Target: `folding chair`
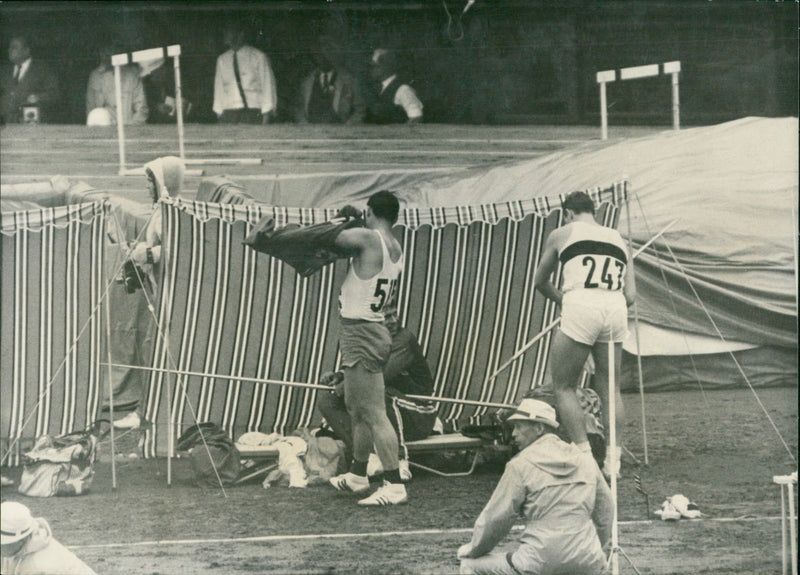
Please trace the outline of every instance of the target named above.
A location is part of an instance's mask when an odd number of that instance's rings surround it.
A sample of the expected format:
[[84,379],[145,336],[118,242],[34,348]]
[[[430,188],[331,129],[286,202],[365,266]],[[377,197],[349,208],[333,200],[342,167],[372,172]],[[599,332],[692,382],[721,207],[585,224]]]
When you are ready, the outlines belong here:
[[[409,465],[416,467],[437,475],[448,477],[467,476],[474,472],[481,450],[488,445],[488,441],[478,438],[465,436],[460,433],[451,433],[440,435],[433,435],[424,439],[405,443],[409,458]],[[430,467],[412,459],[413,456],[441,452],[449,452],[452,451],[466,451],[472,456],[468,469],[454,472]]]
[[236,481],[237,484],[268,474],[269,472],[278,467],[279,450],[274,446],[261,446],[236,443],[235,445],[239,452],[242,461],[252,461],[251,465],[245,466]]

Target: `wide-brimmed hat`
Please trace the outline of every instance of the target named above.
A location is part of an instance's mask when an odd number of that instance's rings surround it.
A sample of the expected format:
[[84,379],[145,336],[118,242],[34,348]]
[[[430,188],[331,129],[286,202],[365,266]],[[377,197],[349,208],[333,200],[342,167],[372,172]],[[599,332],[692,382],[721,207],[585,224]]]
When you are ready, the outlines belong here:
[[506,420],[506,422],[523,421],[539,422],[554,428],[560,427],[556,419],[556,413],[554,408],[543,401],[534,399],[523,399],[522,401],[513,412]]
[[14,543],[23,539],[32,533],[37,524],[36,520],[32,516],[30,510],[23,504],[16,502],[3,502],[0,506],[0,544],[3,545]]

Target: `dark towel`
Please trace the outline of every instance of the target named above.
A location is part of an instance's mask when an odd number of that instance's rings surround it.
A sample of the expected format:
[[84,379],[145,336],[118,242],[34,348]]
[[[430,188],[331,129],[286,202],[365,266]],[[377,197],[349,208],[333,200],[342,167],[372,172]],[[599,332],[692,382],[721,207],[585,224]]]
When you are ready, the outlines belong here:
[[326,222],[305,226],[292,224],[276,229],[274,218],[266,215],[244,240],[244,244],[261,253],[265,253],[283,261],[292,267],[303,277],[309,276],[337,259],[349,256],[336,248],[334,241],[343,230],[363,226],[362,218],[339,218]]

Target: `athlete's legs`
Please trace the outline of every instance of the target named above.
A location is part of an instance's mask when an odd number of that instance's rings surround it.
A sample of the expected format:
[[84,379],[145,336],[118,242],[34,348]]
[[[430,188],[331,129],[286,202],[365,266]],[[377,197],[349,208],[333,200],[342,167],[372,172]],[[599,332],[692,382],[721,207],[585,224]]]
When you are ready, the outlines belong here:
[[554,386],[554,392],[560,417],[570,439],[577,445],[588,441],[585,429],[584,413],[579,403],[575,392],[583,366],[592,347],[575,341],[558,330],[553,338],[549,360]]
[[353,442],[354,460],[366,463],[373,446],[386,472],[398,469],[398,441],[397,436],[387,416],[384,397],[385,389],[382,372],[374,373],[365,370],[360,363],[355,366],[345,369],[344,389],[347,408],[352,420],[353,428]]

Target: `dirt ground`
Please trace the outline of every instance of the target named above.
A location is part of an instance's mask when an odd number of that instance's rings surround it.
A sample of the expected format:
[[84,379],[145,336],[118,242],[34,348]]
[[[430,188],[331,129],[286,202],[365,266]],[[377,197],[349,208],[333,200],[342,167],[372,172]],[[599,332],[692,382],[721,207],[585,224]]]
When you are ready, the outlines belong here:
[[[456,548],[469,539],[471,527],[502,473],[503,461],[490,457],[469,477],[443,478],[418,470],[409,488],[410,504],[393,508],[364,509],[355,505],[354,497],[320,485],[297,490],[278,486],[263,490],[259,480],[222,491],[194,486],[187,460],[173,460],[171,485],[167,485],[167,461],[125,457],[135,444],[130,435],[118,441],[117,490],[112,490],[109,442],[102,444],[96,479],[88,495],[71,498],[35,499],[17,495],[12,487],[3,490],[3,499],[21,501],[50,521],[55,535],[101,574],[199,574],[228,575],[242,573],[457,573]],[[787,452],[750,390],[665,392],[645,396],[649,465],[643,465],[642,426],[638,395],[626,395],[629,421],[621,432],[627,447],[641,463],[625,462],[619,488],[620,548],[641,573],[735,575],[781,572],[780,491],[771,478],[797,469],[789,453],[797,454],[797,388],[761,389],[757,393],[789,447]],[[666,496],[682,493],[697,503],[705,517],[695,521],[663,522],[652,514]],[[635,489],[633,476],[638,475],[650,501]],[[621,554],[620,573],[636,572]],[[21,469],[5,469],[3,473],[17,479]],[[513,546],[516,531],[503,544]]]

